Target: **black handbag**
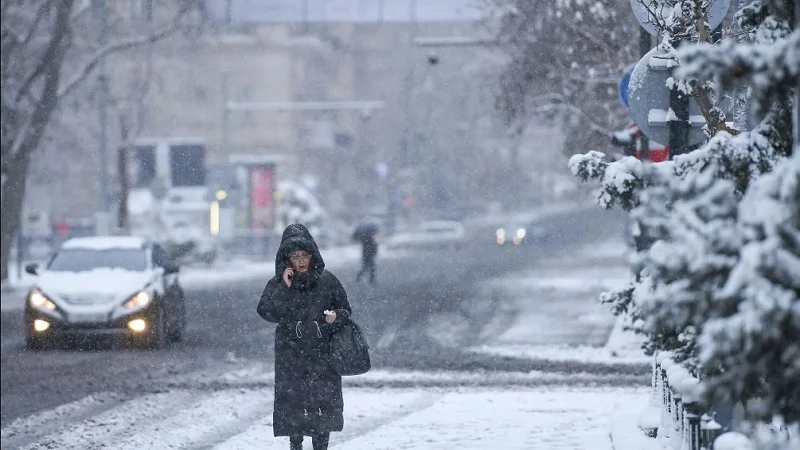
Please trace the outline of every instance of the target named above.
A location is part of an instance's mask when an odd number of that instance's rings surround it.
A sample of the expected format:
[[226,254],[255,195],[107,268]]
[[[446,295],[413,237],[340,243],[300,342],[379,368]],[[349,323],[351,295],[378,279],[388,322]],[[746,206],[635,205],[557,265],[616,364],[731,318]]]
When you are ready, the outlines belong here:
[[370,370],[371,364],[367,340],[359,326],[350,319],[337,329],[331,336],[331,363],[335,371],[341,376],[350,376],[363,374]]

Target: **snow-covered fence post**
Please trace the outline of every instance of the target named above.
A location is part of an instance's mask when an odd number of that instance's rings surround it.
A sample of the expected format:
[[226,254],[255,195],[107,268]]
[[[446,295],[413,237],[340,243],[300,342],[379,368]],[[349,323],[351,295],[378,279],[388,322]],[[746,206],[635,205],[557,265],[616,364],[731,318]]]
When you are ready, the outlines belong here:
[[688,424],[684,441],[684,445],[680,450],[702,450],[701,444],[700,405],[693,399],[690,401],[686,401],[684,405]]
[[681,446],[684,439],[684,413],[681,393],[676,389],[675,385],[671,383],[673,402],[673,407],[674,411],[673,416],[673,426],[671,444],[673,450],[681,450]]
[[670,387],[671,405],[672,415],[671,413],[672,424],[672,428],[670,436],[670,442],[673,450],[680,450],[684,435],[684,414],[682,397],[682,393],[678,388],[679,383],[687,377],[691,377],[687,370],[677,363],[667,369],[667,377]]
[[662,392],[662,406],[661,419],[659,427],[658,437],[659,443],[666,448],[670,442],[672,425],[672,404],[671,391],[667,374],[667,370],[675,364],[671,358],[668,357],[662,360],[661,366],[659,372],[659,376],[661,380]]
[[715,421],[713,417],[706,414],[704,414],[701,426],[701,449],[712,450],[716,439],[721,433],[722,429],[721,425]]
[[676,386],[682,394],[684,413],[684,424],[682,444],[680,450],[701,450],[700,427],[700,416],[701,406],[699,402],[698,394],[699,380],[686,371],[685,376]]
[[642,412],[639,418],[638,426],[648,438],[656,438],[658,433],[660,414],[663,407],[661,392],[660,368],[661,362],[668,354],[661,352],[653,355],[651,385],[652,387],[648,404]]

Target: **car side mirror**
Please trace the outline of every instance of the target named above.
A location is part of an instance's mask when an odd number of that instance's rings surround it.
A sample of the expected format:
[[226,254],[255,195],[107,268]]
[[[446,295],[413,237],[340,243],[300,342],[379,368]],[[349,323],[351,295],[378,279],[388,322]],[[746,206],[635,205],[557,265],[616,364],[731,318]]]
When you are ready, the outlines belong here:
[[38,274],[38,264],[34,263],[25,266],[25,272],[32,275],[37,276]]
[[164,272],[167,274],[172,274],[179,273],[180,271],[180,267],[177,263],[171,262],[169,262],[164,264]]

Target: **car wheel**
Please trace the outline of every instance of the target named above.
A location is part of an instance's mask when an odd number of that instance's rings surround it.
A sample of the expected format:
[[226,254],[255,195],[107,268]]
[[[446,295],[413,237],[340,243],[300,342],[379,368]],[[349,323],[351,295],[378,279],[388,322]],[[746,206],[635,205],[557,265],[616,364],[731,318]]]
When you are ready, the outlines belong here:
[[37,351],[44,349],[46,345],[46,340],[41,336],[35,335],[29,332],[26,335],[26,348],[30,350]]
[[169,338],[171,342],[179,342],[183,340],[184,334],[186,327],[186,321],[185,298],[182,290],[180,294],[179,300],[181,304],[180,313],[179,311],[180,316],[176,319],[174,328],[170,330],[169,334]]
[[164,318],[163,311],[159,310],[154,320],[153,326],[146,333],[144,341],[144,346],[147,348],[154,349],[161,348],[167,342],[167,335],[166,324]]

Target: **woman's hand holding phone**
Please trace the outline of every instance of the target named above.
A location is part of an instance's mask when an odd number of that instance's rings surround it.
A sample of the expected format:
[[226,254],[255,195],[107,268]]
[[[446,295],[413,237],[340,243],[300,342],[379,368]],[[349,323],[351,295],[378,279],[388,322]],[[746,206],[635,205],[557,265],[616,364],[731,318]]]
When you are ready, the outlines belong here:
[[282,277],[282,279],[285,285],[290,288],[292,284],[292,278],[294,274],[294,270],[290,267],[287,267],[284,271]]

